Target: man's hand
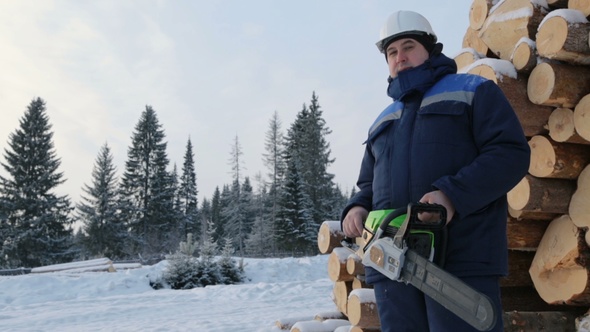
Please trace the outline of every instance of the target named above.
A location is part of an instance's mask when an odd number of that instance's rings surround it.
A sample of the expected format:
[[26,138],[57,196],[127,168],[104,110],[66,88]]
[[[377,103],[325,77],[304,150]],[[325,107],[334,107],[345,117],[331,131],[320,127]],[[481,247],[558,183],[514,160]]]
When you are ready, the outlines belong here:
[[[439,204],[445,207],[447,211],[447,218],[446,223],[448,224],[453,217],[455,212],[454,206],[450,199],[442,191],[438,190],[437,191],[433,191],[426,194],[420,199],[420,203]],[[428,212],[424,212],[419,214],[419,219],[426,222],[431,221],[436,221],[432,219],[438,220],[438,216]]]
[[363,225],[368,215],[368,211],[364,208],[360,206],[355,206],[350,209],[344,219],[342,225],[343,230],[345,235],[350,238],[359,237],[362,235]]

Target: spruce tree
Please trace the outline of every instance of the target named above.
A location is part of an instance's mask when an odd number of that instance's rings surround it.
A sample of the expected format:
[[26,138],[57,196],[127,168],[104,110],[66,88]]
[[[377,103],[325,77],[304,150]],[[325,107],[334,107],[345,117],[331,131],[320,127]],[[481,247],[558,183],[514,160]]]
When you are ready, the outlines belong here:
[[125,226],[118,213],[118,202],[116,169],[113,163],[113,156],[107,142],[101,148],[96,160],[92,173],[92,185],[84,185],[83,192],[87,195],[82,195],[81,201],[77,206],[77,212],[78,220],[82,222],[85,235],[82,240],[82,242],[88,254],[95,257],[100,256],[104,256],[114,259],[121,259],[126,258],[127,254],[125,253],[124,244],[126,243],[127,233]]
[[291,244],[306,253],[313,251],[317,238],[317,231],[323,220],[332,219],[335,210],[334,205],[341,206],[341,195],[336,195],[337,189],[333,181],[333,174],[328,173],[328,167],[334,161],[330,156],[331,151],[326,136],[331,133],[324,120],[318,98],[314,91],[309,108],[304,104],[302,109],[289,129],[286,138],[284,158],[287,166],[281,198],[281,222],[288,227],[283,230],[283,241],[295,241],[288,238],[290,232],[297,238],[297,242]]
[[276,229],[280,226],[277,221],[279,194],[282,188],[285,170],[285,162],[283,157],[284,141],[284,134],[281,127],[282,125],[276,110],[269,122],[269,127],[266,133],[265,146],[266,151],[263,155],[263,161],[268,170],[269,186],[268,200],[270,201],[271,207],[269,218],[267,221],[269,227],[266,240],[270,243],[272,251],[276,251],[277,247],[277,233]]
[[152,107],[147,106],[135,128],[129,150],[121,185],[121,210],[128,223],[128,227],[135,243],[135,251],[143,257],[159,259],[163,253],[171,251],[177,244],[171,236],[176,228],[178,220],[174,208],[174,191],[171,176],[167,169],[169,162],[166,151],[167,144],[164,140],[165,134]]
[[200,226],[198,223],[198,201],[197,196],[198,192],[197,188],[195,167],[194,162],[194,155],[191,141],[190,138],[187,142],[180,181],[179,196],[180,210],[182,214],[182,228],[186,234],[191,233],[195,234],[195,238],[199,238],[201,231]]
[[222,208],[222,216],[224,219],[224,237],[230,237],[237,245],[238,252],[242,257],[245,251],[244,244],[244,240],[248,233],[251,226],[251,220],[247,219],[249,214],[247,205],[250,198],[245,197],[240,183],[243,167],[241,158],[242,154],[241,147],[237,136],[236,135],[232,148],[230,162],[232,169],[233,179],[227,202]]
[[5,149],[4,157],[6,162],[1,164],[8,176],[0,176],[0,206],[1,226],[0,242],[2,246],[0,254],[1,265],[7,267],[33,267],[70,261],[74,255],[70,250],[73,240],[71,225],[73,221],[69,215],[72,209],[69,197],[55,194],[55,189],[64,182],[63,173],[57,171],[61,162],[56,156],[53,140],[53,134],[46,111],[45,102],[40,98],[32,100],[20,121],[20,126],[9,138],[9,148]]

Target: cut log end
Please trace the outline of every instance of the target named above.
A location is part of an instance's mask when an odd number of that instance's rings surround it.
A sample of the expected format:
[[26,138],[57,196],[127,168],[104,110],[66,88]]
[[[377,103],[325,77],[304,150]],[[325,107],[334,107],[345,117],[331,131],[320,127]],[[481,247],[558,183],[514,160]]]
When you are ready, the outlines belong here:
[[529,78],[527,88],[527,94],[530,101],[536,104],[542,105],[550,98],[555,86],[555,74],[552,67],[546,63],[541,63],[534,68]]
[[536,37],[537,47],[540,54],[546,57],[551,58],[557,54],[563,47],[567,39],[568,31],[568,23],[562,16],[555,16],[546,20],[540,27]]
[[534,176],[541,177],[546,177],[550,175],[554,172],[556,159],[555,151],[550,141],[545,136],[533,136],[529,141],[529,146],[531,149],[531,156],[530,160],[529,173]]
[[577,134],[590,143],[590,93],[582,98],[576,106],[574,110],[574,114],[573,118],[575,131],[577,132]]
[[513,188],[508,192],[507,196],[509,205],[511,209],[518,211],[523,209],[527,204],[529,200],[530,196],[530,189],[527,178],[525,177]]
[[576,263],[576,259],[579,255],[578,242],[579,233],[578,229],[567,215],[563,215],[550,223],[540,243],[529,270],[532,279],[536,289],[543,300],[550,304],[558,304],[567,303],[584,291],[588,282],[588,271],[583,267]]

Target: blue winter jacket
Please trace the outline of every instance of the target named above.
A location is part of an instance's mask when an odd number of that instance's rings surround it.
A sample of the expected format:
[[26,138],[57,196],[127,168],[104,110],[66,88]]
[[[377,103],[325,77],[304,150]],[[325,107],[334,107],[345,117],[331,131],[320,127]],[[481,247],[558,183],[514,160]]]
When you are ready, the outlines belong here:
[[[448,196],[456,208],[455,215],[448,225],[448,240],[444,269],[458,276],[507,275],[507,239],[506,235],[507,209],[506,193],[524,177],[529,167],[530,150],[521,126],[511,106],[498,86],[493,82],[476,75],[456,74],[456,63],[440,53],[435,53],[423,65],[401,72],[397,78],[390,82],[388,93],[395,101],[381,113],[370,128],[357,185],[359,190],[343,211],[342,220],[352,206],[361,206],[369,211],[404,207],[410,202],[417,202],[427,191],[440,190]],[[367,268],[367,282],[374,282],[384,277],[374,270]]]

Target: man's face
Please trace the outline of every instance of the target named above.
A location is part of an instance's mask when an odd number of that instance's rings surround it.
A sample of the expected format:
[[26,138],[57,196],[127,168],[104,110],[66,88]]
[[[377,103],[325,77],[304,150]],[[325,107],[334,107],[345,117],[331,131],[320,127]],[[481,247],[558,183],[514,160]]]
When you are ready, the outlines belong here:
[[390,43],[386,50],[386,55],[391,78],[397,77],[398,73],[404,70],[412,68],[421,65],[429,58],[429,54],[423,45],[411,38],[403,38]]

